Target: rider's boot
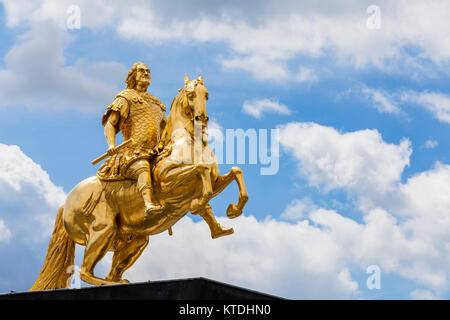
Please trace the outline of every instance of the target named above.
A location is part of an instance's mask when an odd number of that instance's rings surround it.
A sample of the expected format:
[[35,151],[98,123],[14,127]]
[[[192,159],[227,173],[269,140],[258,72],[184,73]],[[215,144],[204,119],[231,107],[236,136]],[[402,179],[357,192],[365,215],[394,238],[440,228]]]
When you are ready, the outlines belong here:
[[143,198],[146,209],[146,214],[150,215],[160,213],[164,210],[164,206],[163,206],[159,204],[155,204],[152,200],[152,191],[151,187],[147,186],[143,187],[140,192],[142,197]]
[[137,177],[137,188],[142,197],[144,201],[146,214],[150,215],[160,213],[164,210],[163,206],[154,202],[152,186],[150,174],[150,170],[144,166],[145,170],[141,170]]
[[210,205],[208,204],[205,208],[200,214],[199,212],[200,215],[205,221],[208,225],[210,229],[211,233],[211,237],[214,239],[224,236],[229,235],[234,233],[234,229],[232,228],[225,228],[220,225],[217,221],[214,216]]

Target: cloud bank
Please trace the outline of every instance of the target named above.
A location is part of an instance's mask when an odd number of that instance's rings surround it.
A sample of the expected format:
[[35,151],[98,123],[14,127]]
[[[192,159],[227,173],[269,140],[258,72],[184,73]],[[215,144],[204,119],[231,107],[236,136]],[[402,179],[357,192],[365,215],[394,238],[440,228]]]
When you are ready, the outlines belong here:
[[[321,58],[326,57],[331,63],[354,68],[375,68],[387,73],[408,71],[408,76],[421,77],[442,72],[441,67],[449,64],[450,52],[450,39],[447,32],[448,18],[446,14],[450,9],[450,5],[446,0],[435,1],[432,6],[422,1],[381,1],[377,2],[381,15],[381,28],[374,30],[367,27],[367,20],[371,18],[366,9],[374,3],[367,1],[348,1],[334,5],[328,1],[285,1],[281,4],[271,1],[256,5],[251,2],[228,1],[212,5],[202,1],[194,1],[188,5],[182,1],[168,3],[163,1],[136,1],[132,4],[115,1],[92,1],[82,0],[77,2],[81,13],[81,27],[94,29],[111,28],[122,38],[152,45],[174,41],[186,43],[212,43],[223,44],[231,50],[219,59],[224,68],[245,70],[259,80],[314,82],[319,79],[311,71],[311,67],[305,67],[294,62],[307,58],[314,65],[322,64]],[[26,2],[4,0],[7,25],[12,28],[24,23],[51,20],[64,28],[68,18],[67,10],[72,4],[71,0]],[[431,69],[424,67],[427,63],[431,64]],[[103,19],[97,19],[100,12]]]

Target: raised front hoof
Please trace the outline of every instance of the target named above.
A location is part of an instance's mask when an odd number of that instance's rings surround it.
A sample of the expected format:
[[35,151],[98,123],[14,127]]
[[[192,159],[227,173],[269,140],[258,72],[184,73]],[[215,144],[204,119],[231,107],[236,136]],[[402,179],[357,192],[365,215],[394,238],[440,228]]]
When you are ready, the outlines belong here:
[[92,274],[84,272],[85,271],[80,271],[80,279],[87,283],[98,286],[101,285],[112,285],[122,283],[129,283],[127,282],[120,282],[124,280],[116,281],[108,280],[97,277]]
[[215,231],[217,232],[211,232],[211,235],[212,239],[216,239],[221,237],[224,236],[229,235],[234,233],[234,229],[232,228],[220,228],[222,229]]
[[242,210],[239,210],[236,204],[230,204],[227,209],[227,217],[231,219],[235,218],[241,215],[242,214]]

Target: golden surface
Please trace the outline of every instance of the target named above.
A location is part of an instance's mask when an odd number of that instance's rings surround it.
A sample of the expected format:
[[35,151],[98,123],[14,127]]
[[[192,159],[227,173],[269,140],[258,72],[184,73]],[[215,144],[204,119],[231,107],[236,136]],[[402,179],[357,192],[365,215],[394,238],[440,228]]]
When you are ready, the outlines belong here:
[[[102,123],[105,127],[105,135],[108,145],[108,159],[96,176],[88,178],[81,182],[68,194],[65,204],[59,209],[42,270],[31,290],[41,290],[67,287],[68,280],[71,275],[67,270],[73,270],[75,243],[86,247],[80,273],[82,281],[95,285],[127,283],[121,276],[136,261],[148,244],[149,236],[167,231],[172,235],[172,226],[188,212],[200,215],[208,225],[213,239],[234,233],[233,228],[223,228],[215,219],[209,201],[223,191],[232,181],[236,181],[239,188],[239,199],[237,204],[229,204],[226,215],[231,219],[241,215],[248,198],[241,169],[235,166],[226,174],[220,176],[216,158],[209,146],[206,131],[208,119],[206,108],[208,93],[201,76],[192,81],[186,76],[184,85],[172,102],[168,119],[164,116],[165,107],[159,100],[146,92],[151,79],[148,67],[142,63],[136,63],[130,71],[126,80],[127,89],[118,94],[103,116]],[[94,276],[94,268],[109,250],[114,252],[111,269],[105,279]],[[125,145],[115,147],[115,136],[119,131],[123,133]]]

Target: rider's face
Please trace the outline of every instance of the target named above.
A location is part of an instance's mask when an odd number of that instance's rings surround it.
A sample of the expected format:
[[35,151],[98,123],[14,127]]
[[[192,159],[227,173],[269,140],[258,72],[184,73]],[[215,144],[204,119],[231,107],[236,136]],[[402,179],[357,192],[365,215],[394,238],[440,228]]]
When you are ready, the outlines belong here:
[[136,82],[146,83],[149,84],[151,80],[150,72],[149,68],[145,65],[144,66],[143,64],[138,66],[136,76]]

